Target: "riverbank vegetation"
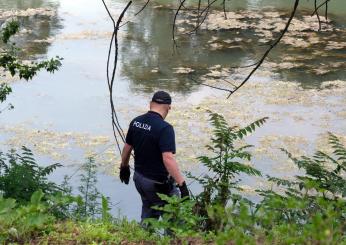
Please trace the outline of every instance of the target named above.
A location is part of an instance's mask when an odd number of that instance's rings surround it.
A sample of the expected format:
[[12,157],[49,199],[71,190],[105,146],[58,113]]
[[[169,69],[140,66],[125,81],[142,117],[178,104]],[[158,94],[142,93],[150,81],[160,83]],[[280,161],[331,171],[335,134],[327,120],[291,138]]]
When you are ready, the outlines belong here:
[[[173,197],[161,196],[168,204],[163,207],[156,207],[163,210],[164,214],[161,220],[148,220],[144,229],[134,221],[113,217],[110,213],[110,204],[108,199],[100,194],[96,187],[96,163],[89,158],[83,166],[80,181],[79,193],[72,192],[67,178],[62,186],[49,182],[45,177],[60,165],[39,167],[30,151],[24,147],[20,153],[12,152],[0,154],[0,175],[1,183],[9,183],[0,186],[0,239],[2,243],[63,244],[96,244],[100,243],[129,244],[135,243],[142,244],[172,243],[177,244],[199,244],[203,243],[232,244],[346,244],[346,148],[333,134],[329,133],[329,143],[333,151],[332,156],[319,150],[312,156],[295,157],[284,149],[287,155],[302,171],[292,180],[266,176],[273,184],[271,189],[259,189],[255,192],[262,198],[257,202],[253,202],[243,194],[239,183],[244,176],[262,176],[261,172],[251,166],[252,146],[243,144],[242,139],[264,123],[266,118],[258,120],[244,128],[230,127],[221,115],[210,112],[210,122],[214,129],[210,144],[204,156],[199,157],[200,162],[210,171],[204,175],[194,176],[190,173],[190,178],[197,180],[202,187],[202,192],[188,200]],[[16,188],[7,180],[14,180]]]

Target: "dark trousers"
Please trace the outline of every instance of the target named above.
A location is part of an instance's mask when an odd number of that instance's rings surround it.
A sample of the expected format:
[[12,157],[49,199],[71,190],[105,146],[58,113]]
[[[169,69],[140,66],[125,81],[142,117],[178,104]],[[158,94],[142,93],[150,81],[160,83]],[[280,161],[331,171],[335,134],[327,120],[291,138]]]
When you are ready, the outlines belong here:
[[[162,211],[156,210],[151,207],[156,206],[161,206],[165,205],[165,202],[157,195],[158,191],[157,186],[158,182],[156,182],[143,176],[143,175],[137,172],[135,172],[133,177],[136,188],[139,193],[141,197],[142,203],[142,208],[141,221],[143,222],[144,219],[149,218],[154,218],[159,219],[162,214]],[[178,195],[179,195],[179,192],[176,186],[174,185],[172,189],[168,194],[169,196]]]

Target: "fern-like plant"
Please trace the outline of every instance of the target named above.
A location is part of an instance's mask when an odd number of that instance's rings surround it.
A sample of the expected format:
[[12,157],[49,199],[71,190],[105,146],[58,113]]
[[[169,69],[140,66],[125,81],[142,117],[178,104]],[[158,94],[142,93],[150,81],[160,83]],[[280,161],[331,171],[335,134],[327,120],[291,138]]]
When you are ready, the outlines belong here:
[[46,194],[55,194],[60,190],[59,186],[47,179],[47,176],[53,172],[57,168],[61,166],[61,164],[54,164],[44,167],[38,165],[30,149],[23,146],[21,154],[16,152],[17,151],[12,150],[6,155],[0,152],[0,192],[4,198],[12,198],[16,199],[18,203],[26,203],[30,201],[30,199],[34,192],[41,190]]
[[327,212],[326,203],[339,216],[334,218],[346,224],[346,215],[346,148],[334,134],[329,133],[329,144],[333,150],[332,154],[330,155],[322,151],[317,151],[312,157],[304,156],[297,158],[286,150],[282,149],[298,168],[304,171],[304,174],[296,176],[295,180],[285,180],[278,178],[268,176],[268,180],[285,189],[284,193],[279,193],[272,190],[258,191],[264,198],[262,202],[258,205],[258,209],[266,214],[270,212],[277,218],[272,222],[276,223],[284,221],[296,223],[301,225],[306,224],[310,217],[318,213],[322,215]]
[[[244,174],[256,176],[260,176],[262,174],[258,170],[244,163],[244,161],[250,161],[252,156],[248,149],[252,147],[251,145],[237,146],[236,141],[243,139],[243,137],[253,132],[258,127],[265,123],[267,119],[266,117],[258,120],[243,128],[234,127],[230,127],[222,115],[210,112],[210,124],[214,127],[213,134],[211,141],[212,144],[205,146],[211,154],[198,157],[199,161],[209,170],[204,176],[194,176],[189,173],[189,177],[195,180],[203,187],[203,191],[196,197],[197,203],[196,208],[198,213],[204,217],[208,217],[208,207],[215,205],[225,208],[228,202],[232,199],[234,200],[239,199],[239,195],[231,190],[240,190],[238,184],[240,180],[238,179],[239,174]],[[217,221],[209,219],[206,219],[204,228],[209,230],[218,226]]]
[[78,188],[80,194],[80,198],[75,212],[78,219],[95,218],[95,214],[96,215],[101,213],[100,207],[100,203],[101,195],[99,191],[96,186],[97,182],[97,166],[93,157],[89,157],[82,167],[83,172],[80,176],[80,184]]

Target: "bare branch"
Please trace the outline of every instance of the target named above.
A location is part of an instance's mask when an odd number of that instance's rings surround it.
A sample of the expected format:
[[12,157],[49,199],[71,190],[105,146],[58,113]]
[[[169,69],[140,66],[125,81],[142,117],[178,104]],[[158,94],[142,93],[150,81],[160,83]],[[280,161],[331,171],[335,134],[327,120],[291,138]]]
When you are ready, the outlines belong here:
[[203,83],[198,82],[198,81],[193,78],[191,77],[193,76],[189,76],[189,79],[199,85],[201,85],[215,89],[228,92],[231,92],[231,90],[229,89],[219,87]]
[[12,104],[8,104],[5,108],[1,109],[0,110],[0,114],[7,110],[9,110],[14,107],[13,106]]
[[235,84],[225,79],[222,79],[223,81],[229,84],[235,88],[237,87]]
[[181,2],[180,0],[180,4],[175,14],[173,22],[172,34],[173,42],[173,46],[174,44],[173,48],[176,47],[177,47],[175,36],[176,22],[178,16],[180,11],[186,0],[182,0]]
[[319,31],[321,30],[321,22],[318,10],[317,9],[317,0],[314,0],[314,4],[315,12],[318,20],[319,26],[318,32]]
[[259,61],[255,62],[255,63],[243,66],[232,66],[228,68],[234,69],[238,69],[249,68],[253,66],[255,66],[260,62]]
[[144,5],[135,15],[136,16],[142,12],[147,6],[150,2],[152,0],[147,0],[147,1]]
[[[206,19],[209,13],[209,11],[211,7],[214,3],[218,1],[219,0],[215,0],[210,3],[208,0],[208,5],[200,12],[200,6],[199,4],[199,8],[198,8],[200,13],[199,14],[197,17],[196,24],[195,28],[192,30],[184,34],[191,34],[197,32],[198,28],[199,29]],[[205,14],[202,21],[200,21],[200,17],[202,16],[205,11]]]
[[325,5],[329,3],[328,2],[331,0],[325,0],[325,1],[316,7],[315,7],[314,11],[311,15],[311,16],[315,15],[318,10]]
[[278,38],[277,39],[274,43],[270,44],[270,46],[263,56],[259,61],[256,66],[242,82],[234,90],[230,92],[227,98],[228,98],[238,90],[248,81],[261,65],[264,61],[273,48],[279,43],[285,34],[287,32],[292,20],[294,17],[299,4],[300,0],[295,0],[293,10],[287,22],[285,27]]
[[200,15],[201,5],[201,0],[199,0],[198,3],[197,16],[196,25],[195,29],[196,28],[199,26]]
[[227,19],[226,8],[226,0],[222,0],[224,1],[222,2],[224,15],[225,21]]
[[[107,79],[110,97],[111,110],[112,122],[112,126],[114,137],[119,151],[121,154],[121,150],[117,134],[117,132],[123,142],[125,142],[125,135],[123,130],[121,126],[116,112],[114,103],[113,98],[113,89],[118,58],[118,32],[120,28],[120,25],[125,14],[128,9],[132,3],[130,0],[121,13],[116,22],[112,16],[107,6],[103,0],[102,1],[107,12],[112,21],[113,25],[113,33],[111,39],[108,53],[107,64]],[[115,47],[114,60],[113,67],[111,77],[110,74],[109,68],[110,64],[111,56],[113,43]]]

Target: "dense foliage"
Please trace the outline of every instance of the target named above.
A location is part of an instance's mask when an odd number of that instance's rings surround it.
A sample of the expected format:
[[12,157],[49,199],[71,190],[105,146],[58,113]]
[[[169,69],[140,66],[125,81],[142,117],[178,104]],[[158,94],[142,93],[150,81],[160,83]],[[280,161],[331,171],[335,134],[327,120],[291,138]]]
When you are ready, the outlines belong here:
[[[114,219],[110,213],[110,205],[108,199],[100,194],[96,187],[96,165],[94,159],[90,158],[80,167],[80,184],[77,188],[80,192],[73,196],[72,189],[68,183],[69,178],[67,176],[61,186],[46,180],[49,174],[62,165],[56,164],[45,167],[40,167],[34,158],[32,152],[24,146],[20,154],[12,150],[6,154],[0,153],[0,164],[1,168],[0,183],[0,243],[50,243],[59,244],[69,241],[85,244],[106,241],[116,243],[123,241],[154,240],[158,239],[144,230],[135,222],[129,222],[124,219]],[[127,236],[132,233],[132,237]]]
[[[243,161],[251,161],[251,153],[247,150],[253,146],[247,145],[237,146],[237,140],[241,139],[248,134],[254,131],[256,127],[261,126],[268,118],[260,119],[243,128],[229,127],[225,119],[220,115],[216,113],[210,113],[210,121],[214,128],[213,135],[211,139],[212,144],[205,147],[212,153],[211,156],[202,156],[198,158],[203,165],[209,170],[204,176],[195,177],[190,174],[190,177],[195,180],[203,187],[203,191],[196,197],[197,202],[196,209],[198,214],[204,217],[208,217],[208,207],[213,206],[226,207],[230,199],[237,200],[240,198],[237,192],[232,192],[232,190],[241,190],[238,186],[240,179],[236,179],[241,174],[256,176],[262,176],[259,171]],[[214,230],[222,224],[215,217],[211,219],[204,219],[203,230]]]
[[6,199],[0,196],[0,242],[2,243],[12,241],[26,240],[30,239],[34,232],[44,233],[47,230],[49,230],[49,226],[52,225],[55,220],[55,217],[49,213],[49,207],[46,203],[41,200],[44,196],[43,191],[36,191],[31,197],[30,202],[24,205],[23,204],[18,206],[15,199]]
[[13,150],[6,154],[0,152],[0,193],[5,198],[12,198],[21,203],[29,202],[34,192],[41,189],[45,194],[55,194],[59,191],[59,187],[55,183],[48,181],[47,176],[60,166],[60,164],[55,164],[44,167],[39,166],[36,162],[31,151],[25,147],[22,147],[22,152],[18,153]]
[[[134,222],[129,222],[125,219],[115,218],[111,215],[108,199],[102,196],[97,189],[96,162],[89,158],[81,168],[79,195],[73,197],[71,188],[67,183],[68,177],[57,192],[46,192],[44,184],[30,190],[30,199],[24,202],[16,192],[25,192],[29,190],[20,187],[21,182],[17,182],[18,187],[12,194],[18,199],[0,197],[0,243],[13,242],[43,244],[51,243],[58,244],[69,242],[80,244],[105,243],[133,243],[164,244],[173,243],[180,244],[184,241],[193,244],[211,243],[224,244],[346,244],[346,202],[345,198],[346,148],[335,135],[329,133],[329,143],[333,151],[331,155],[318,150],[312,157],[304,156],[297,158],[282,148],[288,156],[301,170],[301,174],[290,180],[267,176],[267,180],[273,183],[272,189],[256,190],[262,199],[255,203],[245,198],[239,185],[240,178],[244,175],[262,177],[261,173],[250,165],[251,157],[251,146],[244,144],[241,139],[263,124],[267,119],[263,118],[243,128],[229,127],[225,119],[220,115],[211,112],[210,121],[214,128],[211,145],[207,146],[209,153],[198,158],[208,171],[204,176],[191,177],[203,187],[201,193],[191,199],[183,199],[159,195],[168,203],[163,207],[157,207],[165,212],[161,220],[147,220],[146,230]],[[38,170],[38,166],[29,150],[24,147],[22,155],[11,151],[7,157],[17,168],[29,161],[28,166]],[[32,175],[32,171],[12,171],[12,178],[16,179],[20,176],[28,177]],[[39,174],[35,178],[40,183],[46,182],[46,175]],[[1,154],[2,165],[6,162]],[[56,168],[50,167],[49,173]]]
[[80,221],[59,219],[51,212],[55,205],[60,204],[56,197],[55,203],[44,201],[46,195],[41,191],[37,191],[32,196],[30,202],[24,205],[18,205],[14,199],[6,199],[0,197],[0,244],[17,243],[50,244],[63,244],[67,242],[72,242],[72,244],[87,244],[98,243],[106,241],[109,243],[117,244],[124,240],[129,241],[146,241],[161,240],[141,228],[136,222],[129,222],[125,220],[116,220],[104,219]]

